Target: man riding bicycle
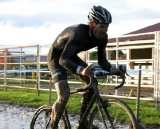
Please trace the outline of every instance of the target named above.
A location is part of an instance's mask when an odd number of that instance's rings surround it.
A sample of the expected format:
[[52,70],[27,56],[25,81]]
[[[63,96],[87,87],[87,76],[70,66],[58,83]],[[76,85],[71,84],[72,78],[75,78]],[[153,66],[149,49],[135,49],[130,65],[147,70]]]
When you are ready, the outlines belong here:
[[[111,65],[106,58],[106,51],[105,49],[107,44],[108,38],[107,32],[109,24],[112,22],[112,18],[110,12],[104,8],[100,6],[94,6],[91,10],[88,15],[88,19],[89,19],[88,25],[82,24],[81,24],[70,26],[62,31],[58,36],[51,47],[48,54],[48,66],[51,73],[54,84],[57,92],[58,98],[52,107],[51,121],[51,125],[52,129],[57,129],[58,127],[58,123],[60,119],[66,104],[67,104],[70,94],[70,90],[69,86],[67,82],[67,71],[69,72],[78,78],[86,87],[89,82],[89,77],[93,77],[93,67],[89,66],[82,60],[80,58],[77,54],[82,51],[86,51],[92,48],[97,47],[98,49],[98,62],[101,68],[110,72],[113,74],[121,75],[125,74],[119,69],[111,66]],[[80,117],[81,119],[94,93],[93,89],[88,92],[84,93],[82,98],[81,105],[81,110]],[[83,122],[84,127],[81,128],[85,129],[86,128],[88,123],[87,120]]]

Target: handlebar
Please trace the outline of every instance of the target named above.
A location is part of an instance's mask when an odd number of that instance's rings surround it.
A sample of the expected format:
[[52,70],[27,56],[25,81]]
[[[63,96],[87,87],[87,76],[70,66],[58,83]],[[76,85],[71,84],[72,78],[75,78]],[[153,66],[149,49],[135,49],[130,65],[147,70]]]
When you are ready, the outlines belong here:
[[[94,70],[94,77],[96,78],[100,76],[102,76],[113,75],[107,71],[103,70]],[[125,82],[125,77],[122,77],[120,76],[122,80],[120,84],[117,86],[115,86],[115,89],[117,89],[123,86]]]
[[[109,71],[101,70],[94,70],[94,76],[95,78],[99,76],[101,76],[114,75],[108,72]],[[117,89],[123,86],[125,82],[125,76],[118,76],[121,77],[122,81],[121,82],[118,86],[115,86],[115,89]],[[119,69],[123,72],[128,76],[130,75],[126,72],[126,67],[122,66],[121,64],[119,67]]]
[[[99,95],[97,88],[97,85],[98,83],[96,79],[94,79],[101,76],[114,75],[109,72],[105,70],[95,70],[93,71],[94,73],[94,77],[88,77],[90,78],[90,82],[88,86],[84,88],[80,88],[76,90],[71,91],[70,93],[74,93],[81,92],[88,90],[92,88],[94,89],[96,96],[100,96]],[[117,89],[123,86],[125,82],[125,76],[123,77],[119,76],[122,80],[120,84],[116,86],[115,85],[115,89]],[[129,76],[126,71],[126,68],[122,66],[119,66],[119,69],[123,71],[127,76]]]

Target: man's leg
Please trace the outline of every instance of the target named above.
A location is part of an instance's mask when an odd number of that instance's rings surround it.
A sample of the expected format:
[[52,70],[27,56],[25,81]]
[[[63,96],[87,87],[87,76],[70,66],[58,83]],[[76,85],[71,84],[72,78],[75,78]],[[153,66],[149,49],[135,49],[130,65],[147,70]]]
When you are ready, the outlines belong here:
[[[86,110],[88,105],[90,102],[93,96],[94,92],[92,89],[89,91],[87,91],[87,92],[83,94],[81,102],[81,109],[80,118],[82,118],[84,113],[85,113]],[[83,84],[85,87],[90,83],[90,81],[89,77],[77,74],[73,74],[75,78],[79,79]],[[81,60],[79,56],[75,56],[75,58],[74,59],[77,64],[84,67],[84,68],[88,66],[83,60]],[[87,118],[84,118],[84,121],[87,121]],[[89,113],[88,111],[87,116]]]
[[51,128],[54,129],[58,129],[58,123],[62,115],[66,104],[67,104],[70,94],[70,90],[68,84],[66,80],[63,80],[59,81],[55,83],[55,87],[57,91],[58,98],[57,99],[52,107],[51,123]]
[[[81,120],[83,116],[88,107],[89,103],[90,105],[91,99],[92,99],[94,94],[94,90],[92,89],[90,89],[90,90],[84,93],[81,100],[81,109],[80,118]],[[88,114],[89,114],[92,107],[95,101],[94,99],[93,102],[92,102],[89,110],[87,111],[85,115],[86,115],[86,119],[85,117],[84,120],[82,124],[82,127],[80,128],[87,129],[88,127],[88,125],[89,123],[87,119]],[[84,85],[85,86],[86,86],[90,83],[87,82],[89,82],[87,78],[84,84],[84,80],[82,81]],[[94,125],[92,125],[92,129],[98,129],[98,127]]]
[[[81,106],[80,119],[82,118],[87,108],[87,107],[89,104],[94,94],[94,93],[93,89],[89,89],[91,90],[84,92],[86,93],[83,93],[81,101]],[[90,82],[88,81],[90,81],[89,78],[90,77],[79,75],[78,74],[78,78],[83,84],[85,88]],[[87,120],[86,119],[88,118],[84,118],[85,123]],[[87,116],[89,113],[88,111]]]
[[[81,107],[80,118],[82,118],[91,100],[93,96],[93,90],[92,90],[85,92],[82,97],[81,102]],[[90,112],[87,112],[87,117],[89,113]],[[83,119],[85,120],[86,122],[88,121],[84,119],[88,119],[87,118]],[[93,107],[91,106],[92,107],[88,110],[91,111],[89,110]],[[93,106],[93,103],[92,104]]]

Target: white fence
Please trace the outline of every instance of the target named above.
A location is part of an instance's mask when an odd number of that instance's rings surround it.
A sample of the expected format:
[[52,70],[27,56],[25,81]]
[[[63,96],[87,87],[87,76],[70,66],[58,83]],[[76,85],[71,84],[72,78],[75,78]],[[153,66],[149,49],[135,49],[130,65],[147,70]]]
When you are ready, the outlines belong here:
[[[139,79],[138,71],[139,69],[139,65],[140,63],[142,67],[141,84],[141,88],[146,89],[154,89],[150,91],[152,92],[152,96],[149,97],[151,98],[145,97],[147,98],[142,98],[140,99],[148,100],[152,100],[159,101],[160,99],[160,82],[159,84],[160,76],[160,59],[159,61],[160,55],[160,32],[154,32],[150,33],[141,34],[129,35],[125,35],[120,37],[116,37],[116,41],[111,43],[108,43],[106,49],[107,54],[106,55],[109,60],[111,56],[111,51],[116,51],[116,55],[115,59],[108,61],[113,65],[117,66],[120,65],[126,65],[128,72],[129,70],[131,74],[131,77],[127,77],[125,85],[127,87],[131,87],[131,88],[135,87],[135,89],[138,85]],[[146,59],[138,58],[138,57],[142,55],[138,55],[138,54],[147,55],[147,53],[137,53],[137,57],[136,59],[134,58],[133,60],[131,57],[131,51],[134,50],[151,50],[150,58],[144,58]],[[135,36],[140,36],[142,35],[146,35],[144,36],[153,35],[154,38],[153,39],[143,40],[129,41],[131,40],[119,41],[120,38]],[[87,61],[89,64],[93,63],[97,63],[97,60],[91,60],[90,58],[90,54],[95,51],[97,51],[97,49],[95,48],[90,50],[87,53]],[[118,58],[118,52],[119,50],[123,51],[124,50],[126,55],[126,59],[123,60],[119,59]],[[118,91],[115,91],[115,95],[119,97],[126,98],[131,98],[133,97],[119,96]],[[107,85],[111,85],[115,86],[115,82],[114,84],[110,84],[110,83]],[[117,79],[116,78],[113,80],[117,82]],[[130,71],[135,71],[133,72]]]
[[[26,88],[31,88],[39,90],[49,89],[49,78],[42,76],[50,71],[44,70],[48,68],[47,67],[46,57],[51,44],[46,45],[37,45],[25,46],[21,46],[6,48],[0,48],[0,78],[1,84],[0,82],[0,87],[5,87],[5,88],[9,87]],[[141,88],[151,88],[152,96],[140,99],[144,100],[156,100],[158,104],[160,96],[160,67],[159,59],[160,57],[160,32],[156,32],[152,33],[146,33],[145,35],[153,34],[155,38],[147,40],[127,41],[119,42],[119,38],[123,37],[132,36],[140,36],[138,35],[127,35],[119,37],[116,37],[116,42],[110,43],[106,46],[107,55],[106,55],[110,62],[116,66],[121,64],[126,65],[128,72],[134,72],[135,70],[139,70],[138,64],[141,64],[144,71],[142,73]],[[131,50],[142,49],[147,49],[152,49],[151,58],[145,59],[130,59],[130,54]],[[131,75],[133,77],[127,77],[126,80],[125,87],[134,88],[138,87],[138,72]],[[90,60],[90,54],[98,49],[94,48],[86,52],[86,60],[88,64],[97,63],[97,60]],[[123,60],[118,59],[118,50],[124,50],[127,57]],[[127,98],[136,99],[136,97],[119,95],[118,90],[115,90],[115,94],[112,96],[115,96],[123,98]],[[108,79],[112,79],[114,83],[106,82],[107,85],[111,86],[115,86],[115,84],[118,84],[118,79],[110,78]],[[112,50],[116,51],[116,58],[111,60],[110,57],[110,51],[114,51]],[[109,96],[111,95],[106,95]]]

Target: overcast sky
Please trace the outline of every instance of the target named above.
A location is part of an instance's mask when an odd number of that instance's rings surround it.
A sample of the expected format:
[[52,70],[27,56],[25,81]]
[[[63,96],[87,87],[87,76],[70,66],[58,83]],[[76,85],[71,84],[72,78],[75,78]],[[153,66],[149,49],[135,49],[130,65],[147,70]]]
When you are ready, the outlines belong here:
[[82,23],[86,25],[88,21],[87,17],[88,13],[94,5],[100,5],[104,7],[111,12],[113,20],[110,26],[107,34],[111,37],[122,35],[145,27],[151,25],[155,24],[160,22],[160,13],[159,0],[0,0],[0,45],[14,45],[19,46],[23,45],[40,44],[51,44],[59,33],[65,28],[70,25]]

